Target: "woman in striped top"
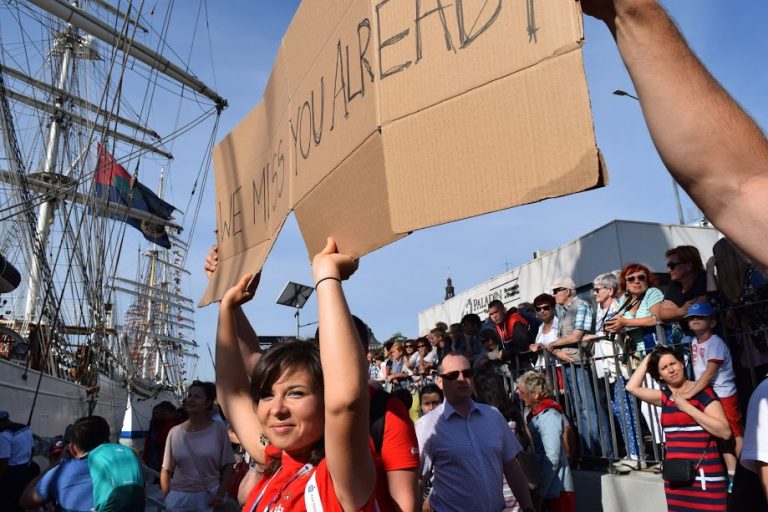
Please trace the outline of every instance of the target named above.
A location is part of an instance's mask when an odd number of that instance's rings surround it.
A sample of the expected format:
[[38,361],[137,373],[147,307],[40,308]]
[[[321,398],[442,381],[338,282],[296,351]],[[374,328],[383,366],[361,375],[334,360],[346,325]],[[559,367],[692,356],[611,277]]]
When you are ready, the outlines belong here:
[[[723,408],[711,388],[707,387],[689,400],[682,397],[695,384],[685,378],[683,357],[677,350],[664,346],[659,346],[644,359],[627,384],[626,390],[645,402],[662,407],[661,421],[666,440],[666,459],[687,459],[696,465],[696,478],[692,484],[665,481],[665,491],[669,511],[707,511],[726,511],[727,480],[714,437],[725,440],[732,436]],[[667,384],[662,391],[641,386],[647,371],[657,381]]]

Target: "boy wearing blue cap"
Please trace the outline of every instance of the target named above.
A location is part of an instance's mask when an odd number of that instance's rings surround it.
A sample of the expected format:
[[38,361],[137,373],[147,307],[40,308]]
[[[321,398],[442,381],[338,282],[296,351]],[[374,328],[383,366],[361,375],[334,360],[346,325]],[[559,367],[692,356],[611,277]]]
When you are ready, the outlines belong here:
[[697,303],[690,306],[684,318],[688,321],[689,328],[696,336],[691,345],[691,356],[696,380],[693,385],[683,396],[688,399],[710,385],[719,398],[727,417],[733,436],[730,440],[718,442],[729,476],[729,492],[731,492],[733,478],[743,441],[743,428],[730,351],[724,341],[713,332],[716,322],[716,311],[709,303]]

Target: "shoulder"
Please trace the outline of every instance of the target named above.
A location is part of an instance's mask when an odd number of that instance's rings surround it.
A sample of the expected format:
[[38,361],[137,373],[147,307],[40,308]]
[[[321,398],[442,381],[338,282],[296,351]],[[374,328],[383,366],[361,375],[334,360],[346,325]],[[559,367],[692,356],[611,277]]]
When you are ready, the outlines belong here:
[[417,420],[415,424],[415,427],[417,434],[424,433],[435,428],[436,423],[443,417],[445,401],[430,412]]
[[660,289],[654,287],[650,287],[646,292],[645,296],[643,300],[646,304],[651,305],[655,304],[664,300],[665,296]]
[[696,394],[692,399],[692,401],[700,403],[703,408],[705,408],[711,403],[719,400],[716,394],[711,386],[707,386]]

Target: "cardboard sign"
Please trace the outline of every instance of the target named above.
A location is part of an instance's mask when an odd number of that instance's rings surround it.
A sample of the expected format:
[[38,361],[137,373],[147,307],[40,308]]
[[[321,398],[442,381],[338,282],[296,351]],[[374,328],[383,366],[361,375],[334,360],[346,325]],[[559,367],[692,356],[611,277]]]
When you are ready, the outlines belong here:
[[341,251],[357,258],[419,229],[604,185],[606,177],[595,141],[581,51],[583,35],[580,5],[573,0],[539,1],[465,0],[303,0],[281,44],[262,102],[213,149],[217,194],[216,205],[220,267],[201,300],[201,306],[219,299],[244,271],[260,271],[289,211],[294,211],[310,256],[321,250],[328,235],[335,237]]

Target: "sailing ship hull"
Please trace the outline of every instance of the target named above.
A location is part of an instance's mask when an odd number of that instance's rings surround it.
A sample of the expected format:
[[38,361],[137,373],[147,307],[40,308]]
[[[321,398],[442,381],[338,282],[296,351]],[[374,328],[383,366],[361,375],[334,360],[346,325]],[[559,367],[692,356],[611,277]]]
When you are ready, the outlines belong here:
[[[77,419],[89,414],[90,398],[87,394],[86,387],[74,382],[58,378],[44,373],[40,381],[40,372],[30,369],[25,369],[24,365],[0,358],[0,410],[8,411],[12,420],[25,424],[29,418],[30,410],[34,409],[30,426],[34,434],[41,437],[53,437],[64,434],[65,429]],[[98,397],[93,414],[104,417],[109,425],[114,438],[119,433],[125,416],[128,393],[125,385],[100,373]]]
[[126,410],[120,434],[121,439],[134,439],[143,438],[148,430],[153,408],[158,404],[164,401],[169,401],[175,406],[179,407],[179,400],[177,396],[170,391],[162,389],[154,393],[148,394],[133,389],[128,392],[128,406]]

